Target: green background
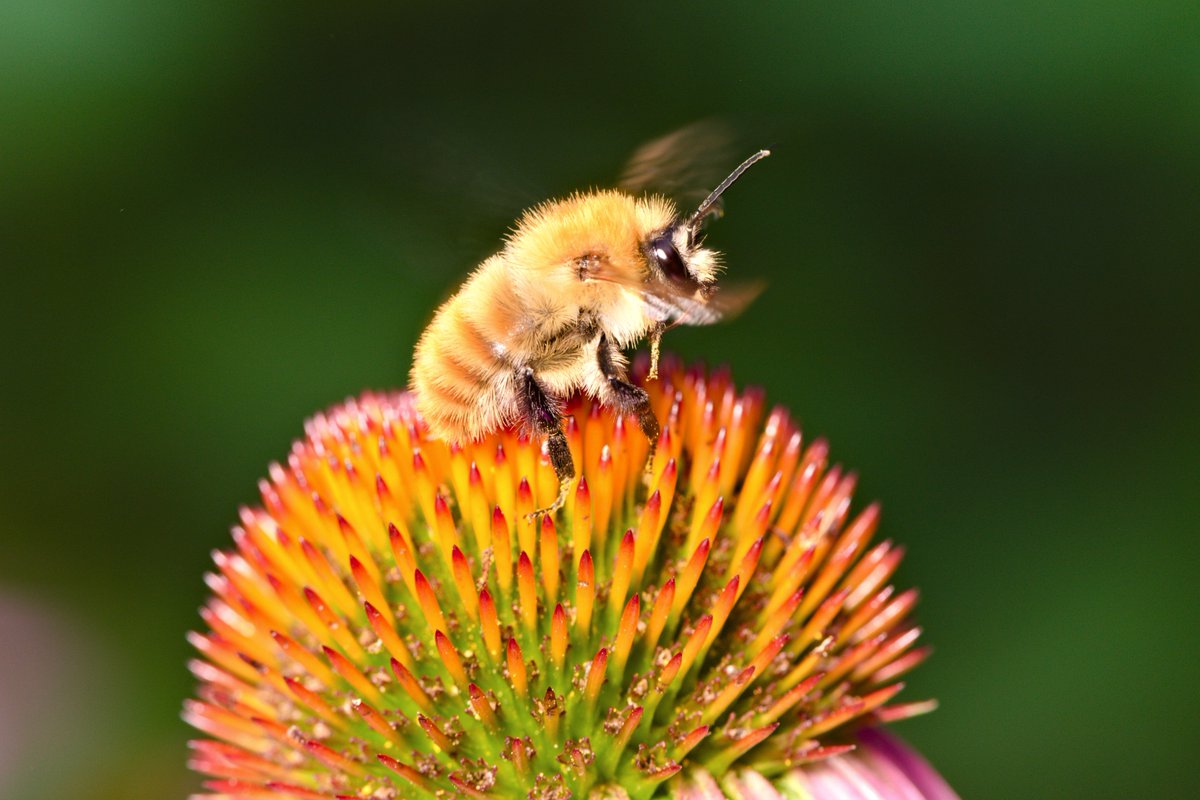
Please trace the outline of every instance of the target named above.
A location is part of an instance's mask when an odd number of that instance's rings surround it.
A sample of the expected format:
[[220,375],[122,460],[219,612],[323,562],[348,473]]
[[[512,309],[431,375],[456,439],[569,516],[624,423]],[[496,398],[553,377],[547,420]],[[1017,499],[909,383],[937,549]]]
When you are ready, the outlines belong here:
[[199,784],[186,770],[180,704],[193,688],[184,637],[206,592],[201,577],[270,460],[282,457],[307,415],[363,388],[403,384],[415,339],[431,311],[528,203],[613,179],[635,145],[699,118],[725,118],[745,136],[745,153],[766,145],[776,152],[728,194],[727,217],[710,230],[735,276],[767,279],[770,290],[732,324],[670,334],[669,349],[732,367],[831,441],[835,458],[862,472],[860,498],[883,500],[883,533],[909,547],[900,580],[923,588],[919,615],[936,655],[911,677],[907,698],[939,697],[940,711],[899,727],[966,797],[1171,797],[1194,793],[1200,698],[1197,688],[1197,341],[1200,330],[1200,13],[1194,3],[1111,3],[595,4],[589,12],[480,3],[377,9],[238,3],[76,2],[5,3],[0,28],[0,260],[3,264],[3,476],[0,499],[0,795],[17,798],[180,798]]

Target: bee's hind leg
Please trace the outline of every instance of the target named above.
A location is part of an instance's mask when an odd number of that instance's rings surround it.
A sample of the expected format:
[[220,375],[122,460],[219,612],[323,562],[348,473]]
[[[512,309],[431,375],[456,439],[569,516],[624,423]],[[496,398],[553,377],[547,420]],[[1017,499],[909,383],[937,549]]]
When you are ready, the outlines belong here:
[[522,421],[531,432],[545,436],[550,460],[559,484],[559,492],[554,502],[548,507],[536,510],[527,516],[531,518],[556,511],[564,504],[571,482],[575,476],[575,468],[568,442],[562,428],[562,416],[557,404],[546,392],[531,368],[525,367],[518,370],[517,378],[518,390],[518,406]]
[[601,333],[597,354],[597,362],[600,370],[606,381],[606,388],[604,400],[624,414],[635,417],[649,444],[646,467],[648,473],[652,466],[660,433],[660,425],[653,412],[648,393],[643,389],[629,382],[615,359],[613,349],[605,335]]

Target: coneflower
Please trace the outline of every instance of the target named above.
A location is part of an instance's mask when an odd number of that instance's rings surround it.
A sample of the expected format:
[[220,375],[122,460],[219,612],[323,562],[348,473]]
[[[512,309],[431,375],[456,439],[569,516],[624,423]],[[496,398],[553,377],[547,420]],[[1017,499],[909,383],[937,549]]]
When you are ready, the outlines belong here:
[[262,507],[242,509],[231,550],[214,552],[216,571],[205,577],[213,595],[201,612],[208,631],[190,636],[201,657],[190,663],[201,687],[184,708],[185,720],[211,737],[193,742],[192,768],[206,774],[207,798],[528,798],[773,797],[954,797],[918,757],[872,727],[931,709],[932,702],[897,703],[899,678],[927,657],[910,614],[918,594],[889,584],[903,550],[889,541],[870,544],[880,516],[876,505],[852,511],[855,475],[831,465],[824,440],[807,443],[786,410],[766,411],[760,391],[738,391],[725,371],[686,370],[668,359],[658,380],[645,383],[664,428],[653,460],[637,427],[583,397],[568,403],[566,432],[581,475],[557,515],[530,516],[555,498],[558,482],[539,443],[510,430],[460,448],[429,439],[407,393],[365,394],[307,422],[305,436],[260,485]]

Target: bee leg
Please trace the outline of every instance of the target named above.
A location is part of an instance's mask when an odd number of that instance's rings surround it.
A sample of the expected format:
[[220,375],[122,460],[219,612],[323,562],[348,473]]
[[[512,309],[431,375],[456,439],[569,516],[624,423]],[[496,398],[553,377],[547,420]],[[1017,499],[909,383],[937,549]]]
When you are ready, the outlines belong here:
[[552,467],[559,482],[559,494],[549,507],[536,510],[527,516],[531,519],[543,514],[552,513],[564,504],[571,482],[575,476],[575,469],[569,445],[562,428],[561,412],[554,401],[548,396],[531,368],[525,367],[518,370],[518,408],[524,424],[532,431],[545,436]]
[[601,334],[597,354],[598,366],[607,383],[606,401],[624,414],[635,416],[642,431],[650,445],[645,469],[649,471],[652,466],[660,433],[660,425],[653,412],[648,393],[643,389],[629,382],[615,361],[612,348],[605,335]]
[[662,336],[667,326],[663,323],[659,323],[651,332],[649,337],[650,351],[650,364],[647,376],[647,380],[656,380],[658,377],[658,368],[660,357]]

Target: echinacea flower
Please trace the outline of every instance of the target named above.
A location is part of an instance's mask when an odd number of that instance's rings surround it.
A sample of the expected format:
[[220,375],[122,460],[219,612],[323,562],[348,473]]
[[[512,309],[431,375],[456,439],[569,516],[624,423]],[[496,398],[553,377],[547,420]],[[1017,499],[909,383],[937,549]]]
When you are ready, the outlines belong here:
[[875,726],[931,709],[932,702],[896,703],[900,677],[927,657],[910,616],[917,594],[889,585],[903,551],[889,541],[870,545],[880,516],[877,506],[851,511],[855,476],[829,464],[826,442],[807,442],[782,408],[766,413],[761,392],[737,390],[726,372],[683,368],[668,359],[658,380],[645,383],[663,428],[654,459],[636,426],[583,397],[568,402],[566,432],[580,476],[558,514],[529,516],[555,498],[558,483],[540,443],[508,430],[459,448],[430,439],[408,393],[365,394],[311,420],[284,464],[273,464],[261,485],[262,507],[242,509],[232,550],[215,552],[203,633],[191,633],[198,698],[185,703],[185,720],[211,737],[193,742],[192,768],[209,776],[204,797],[246,799],[561,798],[951,798],[955,795],[922,760]]

